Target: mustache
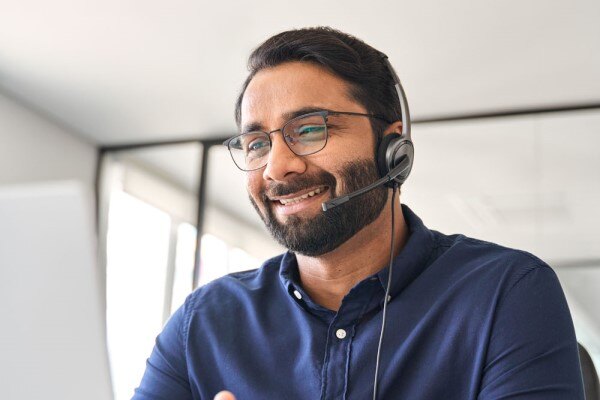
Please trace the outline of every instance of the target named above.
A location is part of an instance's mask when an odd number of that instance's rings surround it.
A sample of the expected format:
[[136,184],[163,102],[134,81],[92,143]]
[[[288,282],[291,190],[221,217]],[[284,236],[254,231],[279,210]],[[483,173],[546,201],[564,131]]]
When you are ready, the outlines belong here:
[[307,176],[302,175],[297,177],[296,178],[285,183],[271,183],[262,191],[261,196],[263,200],[268,201],[270,197],[283,196],[291,194],[310,188],[318,186],[327,186],[331,189],[335,189],[336,183],[335,177],[331,174],[325,171],[321,171],[320,173]]

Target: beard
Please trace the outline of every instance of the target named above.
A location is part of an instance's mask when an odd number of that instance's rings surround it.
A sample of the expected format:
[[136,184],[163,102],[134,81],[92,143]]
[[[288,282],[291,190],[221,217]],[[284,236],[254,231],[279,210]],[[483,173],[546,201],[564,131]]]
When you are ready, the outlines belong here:
[[378,217],[383,209],[388,198],[388,188],[381,186],[325,212],[320,213],[312,217],[302,217],[295,215],[288,216],[285,223],[280,222],[274,214],[272,201],[266,195],[267,189],[272,196],[282,196],[317,186],[327,186],[334,197],[345,195],[366,186],[379,178],[378,170],[373,160],[362,160],[345,164],[339,172],[341,187],[338,194],[336,179],[331,173],[324,171],[311,175],[302,175],[285,184],[275,184],[260,192],[258,197],[265,211],[264,215],[251,196],[250,201],[265,224],[270,233],[276,241],[293,252],[308,256],[319,256],[332,251],[337,248]]

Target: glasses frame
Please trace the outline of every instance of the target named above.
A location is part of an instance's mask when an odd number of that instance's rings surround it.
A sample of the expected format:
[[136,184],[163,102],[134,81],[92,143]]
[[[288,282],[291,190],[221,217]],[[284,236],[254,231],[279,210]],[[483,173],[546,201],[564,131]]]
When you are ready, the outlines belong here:
[[325,148],[327,144],[329,135],[329,128],[327,125],[327,118],[331,115],[337,115],[360,116],[370,118],[378,119],[387,123],[388,125],[392,123],[382,115],[374,114],[352,112],[325,110],[321,110],[319,111],[311,112],[297,116],[285,122],[281,128],[273,130],[269,132],[259,130],[255,130],[234,136],[224,141],[223,145],[227,147],[234,163],[238,169],[248,172],[260,169],[266,166],[267,162],[263,165],[259,167],[251,169],[245,169],[240,167],[235,160],[231,147],[231,143],[238,138],[253,133],[264,133],[268,138],[270,147],[269,152],[270,153],[272,146],[271,134],[280,131],[283,135],[283,132],[288,125],[300,119],[312,116],[319,115],[325,120],[326,133],[325,142],[321,148],[312,152],[303,154],[298,154],[290,145],[284,136],[284,140],[285,144],[293,153],[299,156],[305,156],[317,153]]

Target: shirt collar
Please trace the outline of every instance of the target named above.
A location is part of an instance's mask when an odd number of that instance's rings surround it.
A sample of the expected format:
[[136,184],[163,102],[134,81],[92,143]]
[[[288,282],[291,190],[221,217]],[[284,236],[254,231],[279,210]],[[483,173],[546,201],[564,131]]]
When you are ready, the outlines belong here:
[[[402,210],[408,229],[408,239],[403,248],[393,261],[392,280],[390,290],[390,295],[392,299],[403,290],[419,276],[427,267],[431,262],[434,246],[434,235],[423,223],[421,219],[407,206],[402,204]],[[385,290],[388,278],[388,268],[386,267],[376,274]]]
[[[397,295],[424,271],[429,264],[434,244],[434,237],[432,232],[425,226],[420,218],[407,206],[402,203],[401,207],[409,232],[409,237],[403,248],[393,262],[392,281],[389,295],[393,298]],[[304,300],[311,301],[301,288],[297,262],[295,254],[289,251],[282,256],[280,264],[280,280],[286,290],[291,296],[295,296],[294,291],[298,291]],[[388,270],[387,266],[368,279],[378,278],[384,290],[387,284]],[[328,312],[325,308],[315,304],[310,304],[311,308],[318,309],[323,312]],[[386,232],[386,237],[390,232]]]

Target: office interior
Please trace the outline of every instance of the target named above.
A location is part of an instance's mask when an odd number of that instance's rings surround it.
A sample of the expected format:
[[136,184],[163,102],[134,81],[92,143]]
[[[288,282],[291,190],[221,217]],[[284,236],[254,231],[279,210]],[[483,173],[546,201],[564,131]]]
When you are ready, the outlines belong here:
[[[14,267],[22,257],[15,251],[0,264],[0,354],[4,354],[0,377],[0,399],[34,399],[43,391],[30,378],[45,375],[57,381],[79,372],[90,391],[84,398],[128,400],[142,375],[157,333],[193,289],[229,273],[260,267],[263,261],[284,251],[270,237],[247,198],[243,173],[236,168],[221,141],[237,133],[232,109],[244,78],[248,53],[270,35],[291,28],[326,25],[348,32],[386,52],[399,74],[407,94],[413,120],[415,163],[411,176],[402,188],[401,197],[430,228],[446,233],[459,233],[531,252],[551,265],[560,279],[572,315],[578,339],[600,369],[600,156],[600,2],[594,0],[556,1],[374,1],[305,1],[301,5],[267,1],[210,3],[186,0],[168,2],[37,0],[19,2],[2,0],[0,10],[0,217],[0,250],[9,255],[8,240],[50,223],[74,227],[63,236],[58,228],[36,236],[23,235],[22,252],[65,247],[60,259],[32,264],[26,275]],[[68,311],[60,321],[61,326],[88,336],[75,346],[49,334],[58,306]],[[81,394],[57,384],[55,399],[81,398]],[[44,199],[65,199],[43,213]],[[29,196],[41,199],[28,210],[21,199]],[[35,327],[21,317],[35,308]],[[60,293],[60,301],[41,297],[43,293]],[[86,367],[72,364],[70,357],[81,356]],[[84,248],[86,255],[71,257],[71,251]],[[21,362],[25,351],[31,351],[31,363]],[[8,219],[18,209],[24,219]],[[18,347],[25,343],[37,344],[28,350]]]

